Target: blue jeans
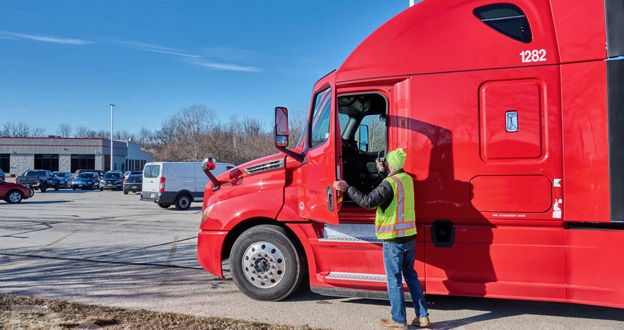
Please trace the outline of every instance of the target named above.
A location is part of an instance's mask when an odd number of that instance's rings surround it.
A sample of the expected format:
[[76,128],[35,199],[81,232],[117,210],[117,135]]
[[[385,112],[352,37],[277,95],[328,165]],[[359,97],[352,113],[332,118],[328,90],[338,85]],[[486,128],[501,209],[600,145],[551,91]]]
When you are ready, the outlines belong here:
[[404,278],[408,288],[414,304],[415,312],[417,317],[423,317],[428,316],[425,297],[424,297],[417,273],[414,269],[415,253],[415,239],[404,243],[383,242],[383,251],[384,265],[388,282],[387,289],[390,302],[392,319],[396,322],[401,323],[407,323],[406,314],[406,308],[402,278]]

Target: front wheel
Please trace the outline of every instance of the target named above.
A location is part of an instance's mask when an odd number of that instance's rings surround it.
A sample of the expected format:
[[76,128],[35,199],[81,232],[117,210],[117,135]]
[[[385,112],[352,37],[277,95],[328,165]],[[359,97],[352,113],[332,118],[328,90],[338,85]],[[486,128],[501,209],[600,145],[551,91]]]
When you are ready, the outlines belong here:
[[23,197],[22,193],[19,191],[15,190],[10,192],[9,193],[5,198],[5,199],[7,202],[12,204],[19,203],[22,201]]
[[235,242],[230,255],[230,266],[234,282],[241,291],[251,298],[259,300],[277,301],[289,297],[301,284],[303,277],[302,259],[296,247],[288,236],[284,228],[272,225],[259,225],[242,233]]

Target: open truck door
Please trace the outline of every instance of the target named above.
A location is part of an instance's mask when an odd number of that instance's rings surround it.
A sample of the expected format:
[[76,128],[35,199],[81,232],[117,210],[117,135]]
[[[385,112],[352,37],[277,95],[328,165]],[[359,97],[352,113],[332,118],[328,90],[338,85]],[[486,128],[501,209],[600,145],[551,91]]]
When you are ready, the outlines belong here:
[[[278,149],[303,163],[300,169],[301,181],[315,184],[300,186],[298,192],[298,212],[301,217],[311,220],[334,224],[338,224],[338,211],[341,207],[342,197],[337,195],[337,191],[333,187],[333,181],[342,178],[342,168],[339,162],[341,153],[341,143],[340,130],[337,111],[335,103],[336,98],[335,85],[335,73],[331,73],[315,84],[308,125],[304,131],[302,154],[298,154],[286,148],[288,131],[287,126],[279,123],[287,122],[287,110],[283,108],[276,108],[276,120],[275,143]],[[332,163],[335,166],[327,166]]]
[[301,186],[298,194],[299,198],[299,204],[298,211],[300,216],[307,219],[334,224],[338,224],[338,211],[341,207],[342,197],[337,195],[337,191],[333,187],[334,181],[342,178],[342,168],[340,160],[341,148],[340,129],[336,104],[335,75],[333,71],[315,84],[307,130],[306,140],[304,144],[305,162],[302,167],[301,175],[304,182],[315,183]]

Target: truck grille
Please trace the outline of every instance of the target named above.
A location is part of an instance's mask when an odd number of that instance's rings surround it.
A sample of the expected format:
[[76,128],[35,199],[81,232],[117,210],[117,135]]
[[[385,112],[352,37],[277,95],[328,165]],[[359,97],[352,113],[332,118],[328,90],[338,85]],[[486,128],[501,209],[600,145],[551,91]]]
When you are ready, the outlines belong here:
[[284,159],[277,159],[279,160],[274,160],[263,163],[258,164],[244,168],[245,172],[250,175],[268,171],[280,169],[284,167]]

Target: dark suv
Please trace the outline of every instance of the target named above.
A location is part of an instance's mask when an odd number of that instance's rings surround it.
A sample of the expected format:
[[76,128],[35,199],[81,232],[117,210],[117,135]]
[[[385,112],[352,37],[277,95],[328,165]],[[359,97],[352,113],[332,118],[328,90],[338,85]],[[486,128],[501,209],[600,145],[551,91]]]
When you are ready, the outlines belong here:
[[79,169],[75,171],[74,176],[75,178],[79,176],[80,173],[85,172],[94,172],[98,174],[99,178],[102,178],[104,174],[104,172],[103,170],[87,169]]
[[79,189],[87,189],[91,190],[100,188],[100,179],[98,173],[94,172],[81,172],[74,180],[72,184],[72,190]]
[[101,191],[105,189],[115,190],[116,189],[121,190],[123,185],[123,181],[124,177],[122,172],[118,171],[110,171],[105,173],[100,180],[100,186],[99,188]]

